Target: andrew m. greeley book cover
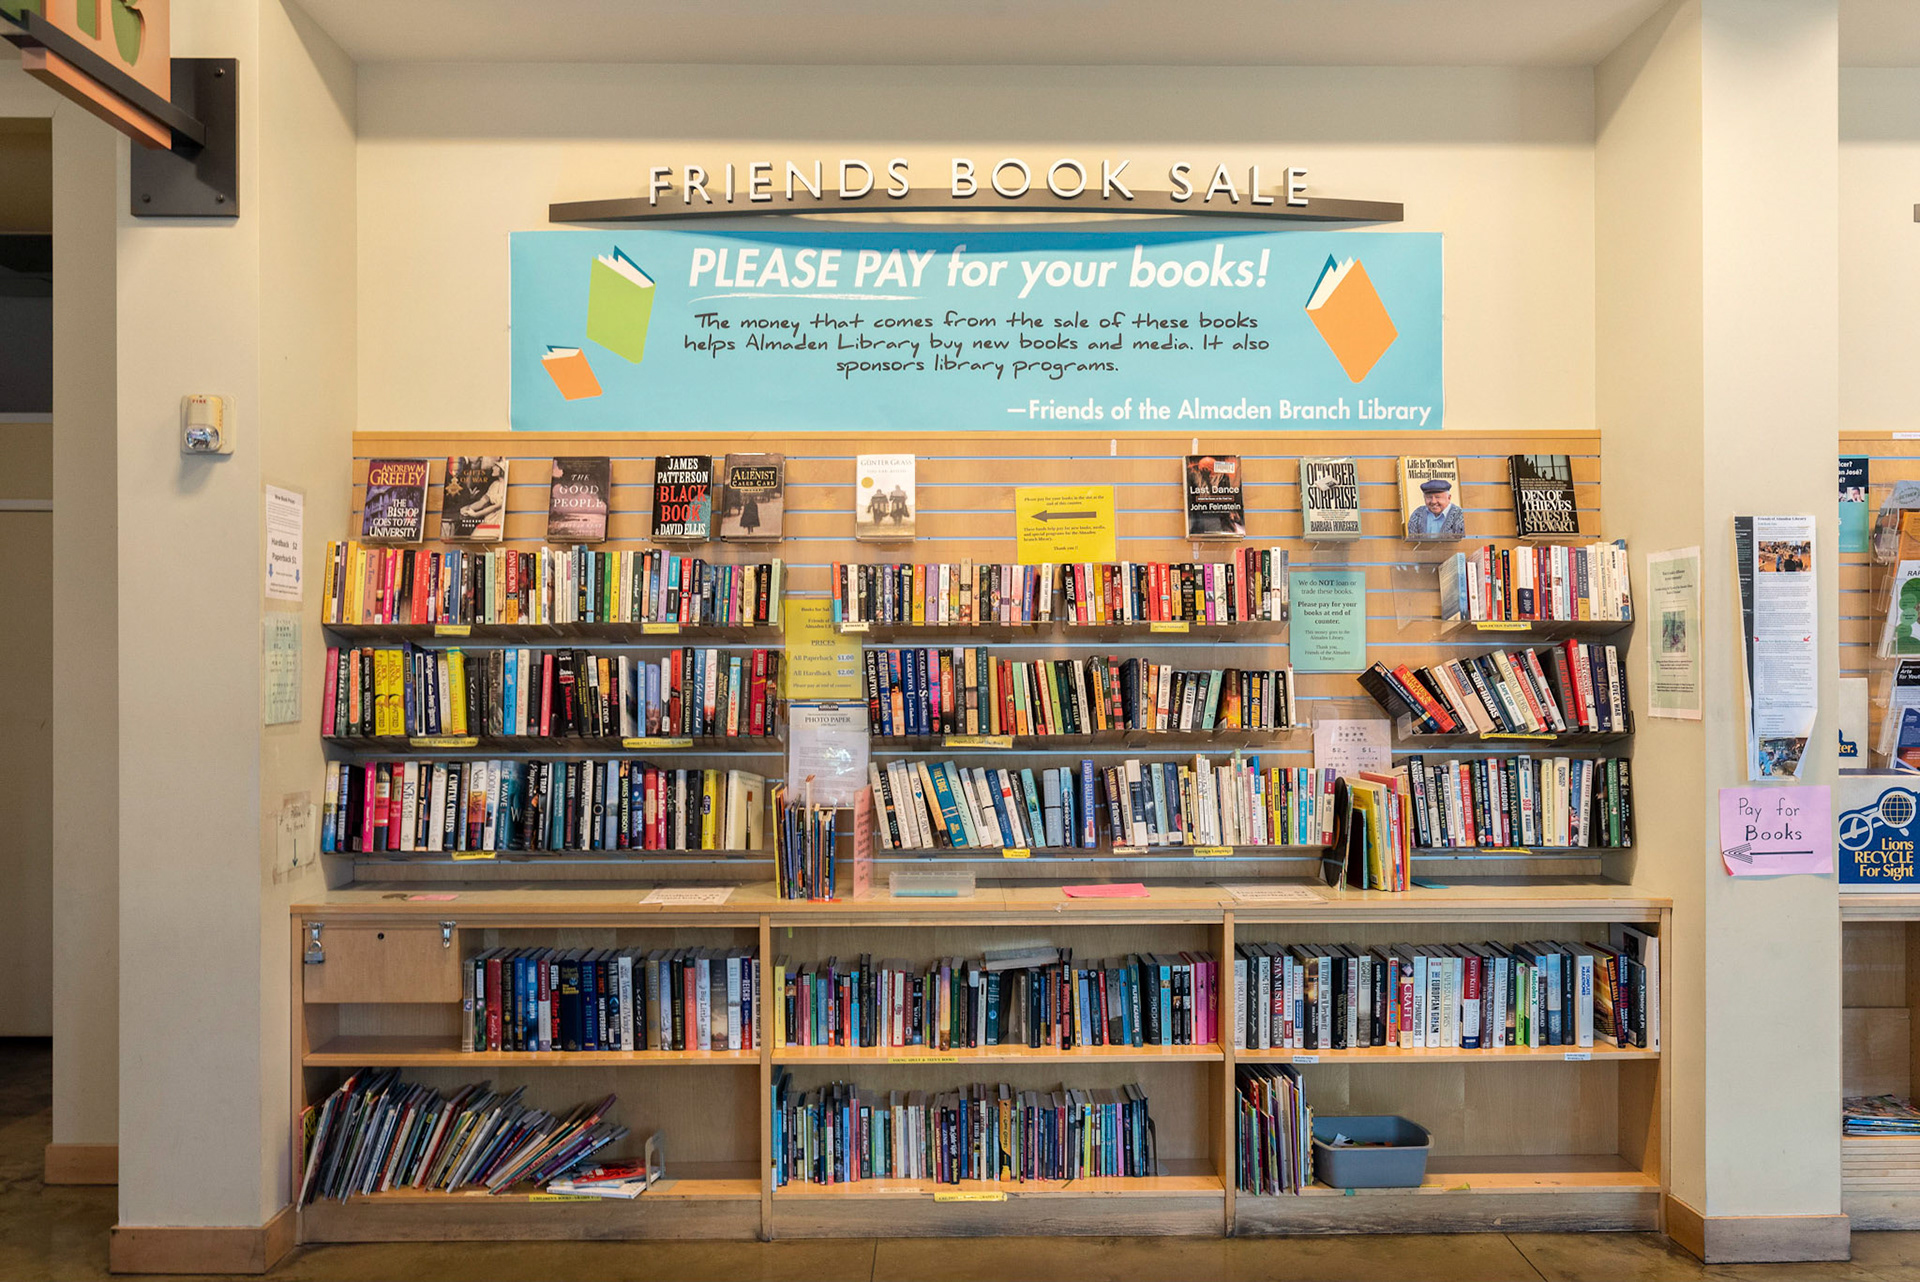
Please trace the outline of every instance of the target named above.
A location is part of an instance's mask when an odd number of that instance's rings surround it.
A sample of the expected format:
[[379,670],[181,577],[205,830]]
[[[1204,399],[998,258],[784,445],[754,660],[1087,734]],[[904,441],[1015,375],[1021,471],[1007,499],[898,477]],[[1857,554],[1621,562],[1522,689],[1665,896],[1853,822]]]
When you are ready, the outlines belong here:
[[362,539],[371,541],[419,543],[424,536],[429,464],[426,459],[372,459],[369,463],[363,508]]
[[547,538],[556,542],[590,543],[604,541],[607,534],[610,493],[610,460],[605,457],[554,458],[551,478]]

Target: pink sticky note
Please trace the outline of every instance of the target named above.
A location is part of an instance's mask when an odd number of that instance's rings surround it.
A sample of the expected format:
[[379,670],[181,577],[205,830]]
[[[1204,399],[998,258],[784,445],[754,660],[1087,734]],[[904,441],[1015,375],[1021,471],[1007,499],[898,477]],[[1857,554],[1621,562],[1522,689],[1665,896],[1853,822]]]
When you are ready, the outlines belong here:
[[1830,788],[1821,785],[1778,787],[1757,786],[1720,789],[1720,839],[1723,862],[1731,876],[1770,876],[1790,874],[1831,875],[1833,868]]
[[458,896],[457,892],[441,892],[437,893],[423,893],[411,894],[406,897],[409,902],[448,902],[457,900]]
[[1137,883],[1062,886],[1062,893],[1071,898],[1149,898],[1149,892],[1143,884]]

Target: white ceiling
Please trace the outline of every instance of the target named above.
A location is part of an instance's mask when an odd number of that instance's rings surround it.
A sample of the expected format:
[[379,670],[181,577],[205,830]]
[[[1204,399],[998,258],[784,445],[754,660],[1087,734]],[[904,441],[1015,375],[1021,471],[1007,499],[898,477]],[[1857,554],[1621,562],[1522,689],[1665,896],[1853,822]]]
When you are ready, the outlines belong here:
[[[299,0],[357,62],[531,61],[552,62],[796,64],[1233,65],[1593,65],[1660,6],[1663,0],[710,0],[708,0]],[[1843,65],[1920,67],[1920,0],[1841,0]]]

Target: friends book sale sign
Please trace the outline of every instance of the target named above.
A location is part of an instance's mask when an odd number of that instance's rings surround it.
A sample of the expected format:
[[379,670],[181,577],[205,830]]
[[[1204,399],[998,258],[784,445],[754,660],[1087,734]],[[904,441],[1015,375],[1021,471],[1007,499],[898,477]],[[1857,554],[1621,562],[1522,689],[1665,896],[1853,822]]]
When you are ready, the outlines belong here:
[[933,232],[851,229],[705,231],[645,228],[525,232],[511,237],[511,423],[517,430],[628,430],[651,423],[695,423],[711,429],[959,430],[1092,427],[1216,430],[1221,426],[1389,430],[1442,428],[1441,241],[1438,233],[1202,230]]

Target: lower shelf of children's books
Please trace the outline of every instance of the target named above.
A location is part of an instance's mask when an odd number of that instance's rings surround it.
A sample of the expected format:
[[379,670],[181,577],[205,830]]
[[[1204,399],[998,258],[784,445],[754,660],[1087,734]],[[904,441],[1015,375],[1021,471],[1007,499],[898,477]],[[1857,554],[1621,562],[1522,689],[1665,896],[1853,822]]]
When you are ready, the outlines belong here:
[[304,1053],[303,1064],[308,1067],[606,1067],[683,1066],[687,1065],[756,1066],[760,1058],[759,1050],[562,1051],[471,1051],[462,1049],[454,1039],[430,1035],[339,1035]]
[[1061,1048],[1056,1046],[996,1045],[936,1051],[915,1047],[794,1046],[773,1048],[772,1057],[774,1064],[843,1065],[996,1065],[1014,1062],[1037,1063],[1120,1063],[1221,1062],[1224,1054],[1218,1045],[1135,1046],[1127,1045],[1104,1045]]
[[1538,1047],[1503,1047],[1486,1049],[1373,1047],[1320,1050],[1235,1050],[1236,1063],[1347,1064],[1437,1064],[1470,1063],[1503,1064],[1534,1062],[1587,1062],[1659,1059],[1660,1050],[1597,1044],[1590,1047],[1549,1046]]

